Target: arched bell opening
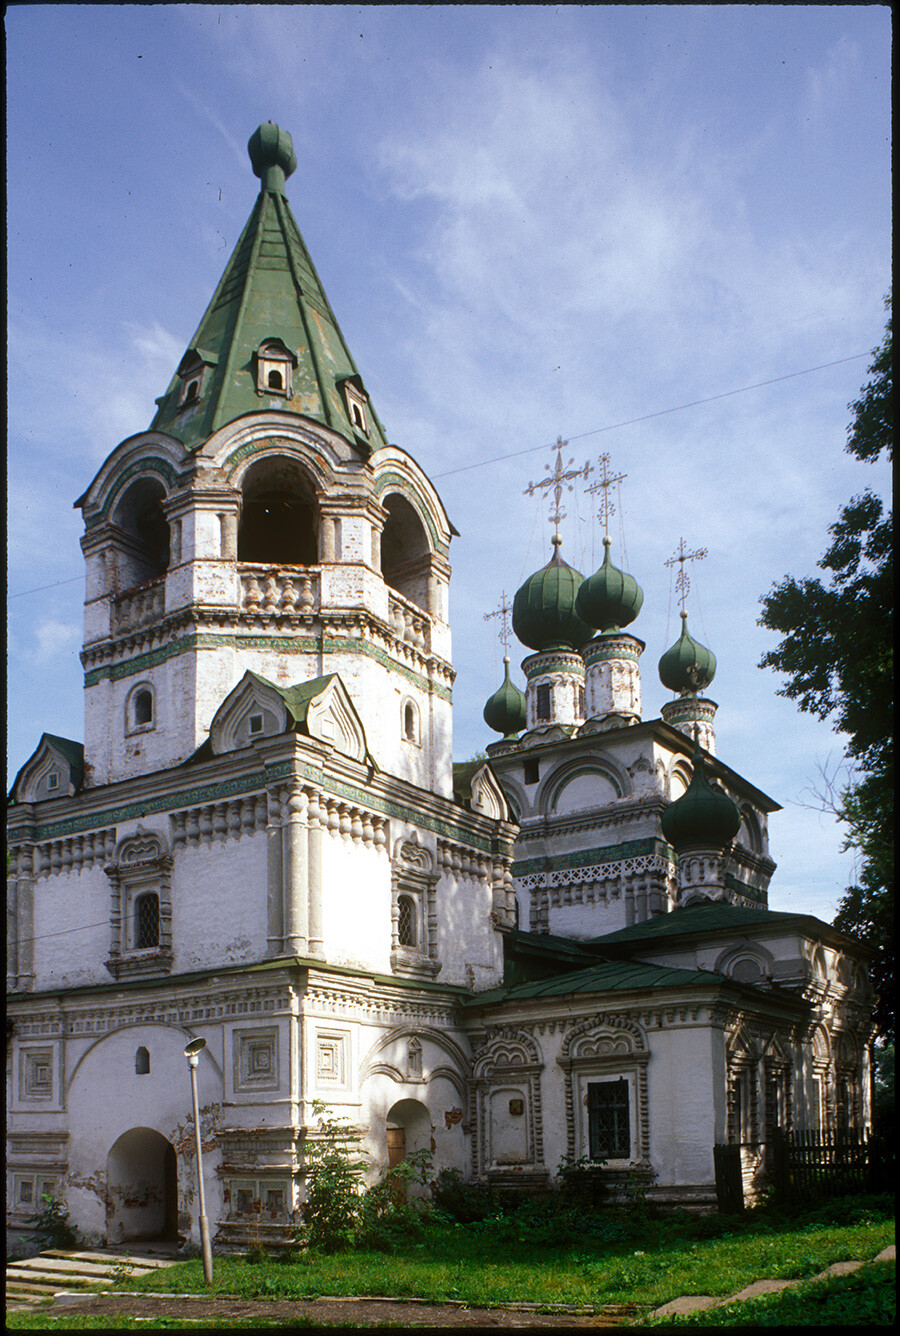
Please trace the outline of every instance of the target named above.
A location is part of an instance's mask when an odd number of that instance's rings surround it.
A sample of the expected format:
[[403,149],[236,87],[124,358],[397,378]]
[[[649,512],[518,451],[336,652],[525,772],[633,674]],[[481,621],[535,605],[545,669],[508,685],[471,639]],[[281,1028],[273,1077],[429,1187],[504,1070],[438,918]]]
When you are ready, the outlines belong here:
[[305,566],[318,564],[319,510],[314,489],[306,475],[293,459],[278,457],[261,459],[247,470],[242,483],[242,506],[238,537],[238,562],[281,566],[297,565]]
[[163,1135],[148,1127],[135,1127],[120,1136],[110,1150],[107,1162],[107,1237],[111,1244],[130,1240],[177,1239],[177,1160],[174,1147]]
[[425,528],[412,505],[400,494],[391,494],[382,501],[387,515],[381,539],[381,570],[383,578],[388,586],[427,612],[429,608],[428,585],[431,566],[431,553]]
[[164,509],[166,494],[162,484],[156,477],[142,477],[131,483],[113,510],[112,521],[119,534],[118,584],[121,592],[160,577],[168,571],[170,560],[170,532]]

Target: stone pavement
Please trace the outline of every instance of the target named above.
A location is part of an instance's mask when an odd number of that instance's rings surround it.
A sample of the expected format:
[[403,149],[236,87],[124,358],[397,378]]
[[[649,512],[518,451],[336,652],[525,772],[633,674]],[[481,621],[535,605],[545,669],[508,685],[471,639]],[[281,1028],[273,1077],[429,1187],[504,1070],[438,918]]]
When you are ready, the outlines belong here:
[[33,1257],[7,1263],[6,1274],[6,1310],[34,1307],[65,1293],[89,1291],[97,1284],[114,1282],[126,1275],[144,1275],[176,1261],[175,1248],[160,1244],[141,1251],[126,1249],[97,1249],[86,1251],[48,1249]]
[[[849,1274],[870,1263],[859,1261],[844,1261],[834,1263],[816,1276],[799,1279],[759,1280],[726,1297],[701,1295],[682,1296],[668,1302],[650,1313],[649,1317],[661,1317],[687,1314],[792,1288],[813,1280],[821,1280],[834,1276]],[[872,1260],[877,1262],[895,1260],[895,1246],[891,1244]]]

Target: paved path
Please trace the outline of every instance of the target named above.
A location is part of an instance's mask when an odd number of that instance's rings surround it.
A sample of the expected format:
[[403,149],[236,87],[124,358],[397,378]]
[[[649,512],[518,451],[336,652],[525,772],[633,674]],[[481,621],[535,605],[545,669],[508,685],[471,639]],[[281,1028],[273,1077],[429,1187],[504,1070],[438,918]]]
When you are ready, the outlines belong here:
[[176,1260],[174,1247],[167,1249],[164,1245],[159,1248],[148,1248],[145,1252],[122,1249],[98,1249],[86,1251],[48,1249],[33,1257],[8,1263],[6,1270],[6,1306],[8,1310],[31,1307],[54,1299],[58,1294],[76,1291],[87,1291],[101,1283],[109,1284],[126,1275],[145,1275],[160,1267],[171,1265]]
[[[687,1314],[792,1288],[813,1280],[822,1280],[835,1276],[850,1274],[869,1263],[862,1261],[845,1261],[834,1263],[816,1276],[799,1279],[785,1279],[759,1280],[739,1291],[726,1297],[701,1295],[682,1296],[668,1302],[649,1314],[652,1318]],[[895,1260],[895,1245],[889,1245],[872,1260],[876,1262]]]

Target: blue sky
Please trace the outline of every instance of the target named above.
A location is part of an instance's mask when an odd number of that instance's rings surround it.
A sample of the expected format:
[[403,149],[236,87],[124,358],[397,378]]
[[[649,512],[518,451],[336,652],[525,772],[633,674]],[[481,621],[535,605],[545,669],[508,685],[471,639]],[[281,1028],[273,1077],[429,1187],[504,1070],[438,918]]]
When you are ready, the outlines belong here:
[[[550,557],[547,507],[522,493],[543,471],[559,434],[578,464],[609,451],[614,472],[627,474],[611,529],[615,558],[641,582],[644,717],[655,717],[666,698],[655,664],[679,631],[668,559],[681,540],[709,555],[691,568],[690,628],[717,654],[718,756],[784,805],[769,827],[777,870],[769,903],[830,918],[853,869],[836,822],[806,806],[821,769],[840,761],[841,738],[776,695],[779,677],[756,666],[776,638],[756,625],[760,597],[786,574],[813,574],[841,504],[868,486],[887,493],[887,468],[862,465],[844,452],[848,416],[884,327],[883,297],[890,283],[889,10],[883,6],[171,6],[13,5],[8,9],[9,443],[9,762],[13,776],[45,731],[82,738],[80,514],[71,507],[116,443],[146,426],[200,318],[257,194],[245,147],[259,121],[273,119],[291,132],[299,164],[287,187],[292,208],[389,438],[410,451],[436,482],[459,534],[451,551],[457,760],[491,741],[480,710],[502,677],[502,648],[485,614]],[[600,563],[602,533],[587,495],[567,495],[563,556],[587,574]]]

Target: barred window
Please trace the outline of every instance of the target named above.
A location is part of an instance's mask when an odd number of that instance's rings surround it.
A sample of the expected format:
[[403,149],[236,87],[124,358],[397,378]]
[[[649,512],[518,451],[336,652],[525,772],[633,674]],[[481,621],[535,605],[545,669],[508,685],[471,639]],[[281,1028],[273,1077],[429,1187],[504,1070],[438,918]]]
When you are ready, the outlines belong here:
[[409,895],[399,895],[398,900],[398,921],[397,932],[399,946],[415,947],[417,943],[416,904]]
[[159,944],[159,927],[160,921],[159,898],[156,893],[149,892],[139,895],[134,902],[134,944],[136,949],[156,948]]
[[616,1081],[592,1082],[588,1084],[589,1148],[590,1160],[625,1159],[630,1157],[631,1149],[629,1084],[623,1076]]

